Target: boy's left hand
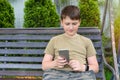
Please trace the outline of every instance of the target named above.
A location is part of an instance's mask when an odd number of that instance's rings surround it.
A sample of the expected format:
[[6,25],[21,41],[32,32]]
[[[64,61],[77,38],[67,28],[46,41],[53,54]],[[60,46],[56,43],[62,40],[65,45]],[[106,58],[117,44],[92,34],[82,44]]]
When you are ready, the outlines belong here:
[[79,64],[81,63],[77,60],[70,60],[69,62],[69,66],[75,71],[83,71],[83,66],[85,65]]

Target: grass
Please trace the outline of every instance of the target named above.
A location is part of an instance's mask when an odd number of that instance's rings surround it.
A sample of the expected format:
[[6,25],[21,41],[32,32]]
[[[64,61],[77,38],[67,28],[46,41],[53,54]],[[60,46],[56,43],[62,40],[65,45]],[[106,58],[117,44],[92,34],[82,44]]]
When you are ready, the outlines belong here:
[[105,67],[105,74],[106,80],[111,80],[112,72],[108,69]]
[[[106,62],[107,60],[108,64],[114,68],[113,65],[114,65],[113,62],[113,58],[112,54],[107,55],[105,56],[106,58]],[[111,80],[111,76],[113,75],[111,71],[106,67],[105,68],[105,74],[106,80]]]

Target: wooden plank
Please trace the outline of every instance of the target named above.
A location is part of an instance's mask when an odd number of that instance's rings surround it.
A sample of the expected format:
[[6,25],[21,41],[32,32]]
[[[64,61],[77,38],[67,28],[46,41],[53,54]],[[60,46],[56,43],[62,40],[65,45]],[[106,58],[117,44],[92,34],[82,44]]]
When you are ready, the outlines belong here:
[[[37,55],[35,54],[43,55],[44,53],[44,49],[0,49],[0,54],[25,54],[29,55],[32,54]],[[100,48],[98,48],[97,50],[96,48],[97,55],[101,56],[102,54],[102,52]]]
[[[44,49],[0,49],[0,54],[44,54]],[[103,53],[101,52],[100,45],[102,44],[99,42],[94,43],[94,46],[95,46],[96,50],[97,51],[98,55],[101,55]],[[41,45],[41,47],[45,47],[45,45],[43,46]],[[20,46],[17,46],[17,47],[20,47]],[[2,45],[0,45],[1,46],[3,47]],[[14,47],[16,47],[15,45]],[[47,43],[46,43],[47,44]],[[5,47],[5,46],[4,46]],[[23,47],[23,46],[22,47]],[[24,46],[25,47],[25,46]]]
[[101,47],[100,49],[96,49],[97,55],[101,57],[102,56],[102,52]]
[[[41,48],[42,47],[46,47],[48,42],[26,42],[22,41],[20,42],[0,42],[0,47],[17,47],[15,48],[22,47],[27,47],[32,48],[33,47],[37,47]],[[95,42],[93,43],[96,48],[98,47],[98,49],[101,45],[101,42]]]
[[101,48],[102,44],[101,42],[93,42],[94,47],[97,48]]
[[20,64],[16,63],[18,64],[9,63],[3,64],[5,63],[1,63],[0,66],[1,69],[16,69],[14,68],[18,69],[16,68],[21,69],[41,69],[41,67],[42,69],[41,64],[30,64],[18,63]]
[[100,73],[96,74],[97,80],[104,80],[103,77],[104,76],[102,72],[98,72]]
[[37,54],[43,55],[44,53],[44,49],[0,49],[0,54],[32,54],[36,55]]
[[37,47],[36,48],[46,47],[47,46],[47,42],[26,42],[22,41],[24,42],[20,41],[22,42],[0,42],[0,47],[17,47],[15,48],[22,47],[28,47],[30,48],[35,47],[33,48]]
[[[55,33],[59,34],[64,32],[62,28],[61,29],[59,28],[48,28],[42,29],[44,28],[40,28],[36,29],[38,28],[34,29],[7,29],[9,28],[5,29],[4,28],[0,29],[0,34],[57,34]],[[99,28],[81,28],[83,27],[79,28],[78,33],[91,34],[89,33],[94,34],[98,34],[101,32],[97,29]]]
[[[4,57],[0,57],[0,62],[12,62],[10,63],[19,62],[29,62],[27,63],[32,62],[42,62],[43,57],[7,57],[9,56],[6,57],[2,56]],[[98,62],[101,62],[101,58],[97,58]]]
[[[0,71],[0,75],[6,76],[4,75],[15,76],[42,76],[43,74],[43,72],[41,71]],[[96,74],[97,78],[101,79],[102,75],[103,76],[102,72],[99,72],[99,74]]]
[[[20,70],[16,71],[12,70],[14,71],[0,71],[0,75],[4,75],[3,76],[7,75],[8,77],[8,75],[11,76],[42,76],[43,72],[43,71],[40,70],[36,71],[27,71],[23,70],[25,71]],[[104,79],[102,79],[104,75],[103,74],[101,70],[100,72],[96,74],[96,77],[103,80]]]
[[[36,71],[27,71],[23,70],[25,71],[21,70],[15,71],[16,70],[10,71],[6,71],[2,70],[4,71],[0,71],[0,76],[9,76],[7,75],[12,76],[42,76],[43,75],[43,71],[42,70]],[[2,80],[3,80],[3,79],[2,78]]]
[[[49,40],[53,37],[56,35],[49,35],[51,34],[45,35],[22,35],[16,34],[18,35],[0,35],[0,40]],[[101,40],[101,37],[95,34],[94,35],[90,36],[92,35],[83,35],[91,39],[92,40]]]
[[0,35],[0,40],[49,40],[55,35],[22,35],[16,34],[18,35]]
[[6,61],[9,62],[29,62],[27,63],[32,62],[42,62],[43,57],[33,57],[35,56],[28,57],[20,56],[22,57],[18,57],[14,56],[16,57],[13,57],[9,56],[11,57],[5,56],[7,57],[2,56],[2,58],[0,55],[0,61],[3,62],[1,61],[6,62]]

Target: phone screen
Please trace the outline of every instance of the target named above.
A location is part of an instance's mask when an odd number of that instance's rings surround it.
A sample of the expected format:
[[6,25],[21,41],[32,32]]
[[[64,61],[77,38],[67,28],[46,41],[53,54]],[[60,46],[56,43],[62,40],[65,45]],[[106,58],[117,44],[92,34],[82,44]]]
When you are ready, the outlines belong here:
[[59,56],[64,57],[67,61],[68,63],[69,61],[69,50],[59,50]]

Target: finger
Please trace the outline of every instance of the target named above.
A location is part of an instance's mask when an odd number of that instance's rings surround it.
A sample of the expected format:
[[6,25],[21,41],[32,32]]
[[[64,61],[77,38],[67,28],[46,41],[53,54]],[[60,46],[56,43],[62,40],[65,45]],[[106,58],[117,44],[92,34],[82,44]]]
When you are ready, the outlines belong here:
[[73,68],[74,71],[78,71],[78,69],[77,68]]
[[66,58],[59,56],[58,57],[59,60],[64,60]]
[[60,58],[58,60],[59,63],[63,63],[67,62],[66,59]]
[[71,60],[70,59],[69,64],[75,63],[77,61],[73,60]]
[[74,61],[70,61],[69,64],[69,65],[73,66],[71,65],[75,65],[75,62]]
[[58,62],[58,65],[63,66],[69,63],[65,62]]
[[63,68],[65,66],[58,66],[58,68]]

